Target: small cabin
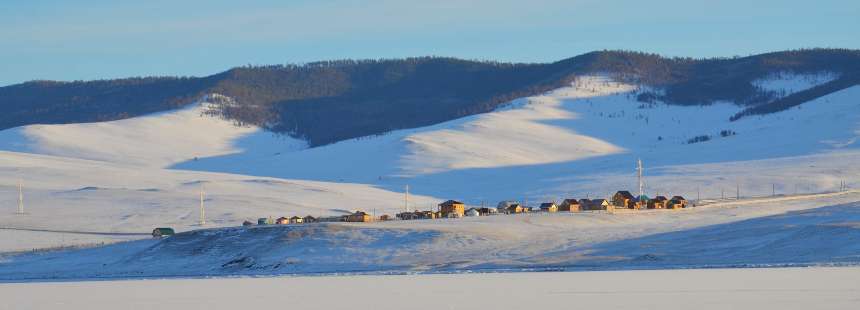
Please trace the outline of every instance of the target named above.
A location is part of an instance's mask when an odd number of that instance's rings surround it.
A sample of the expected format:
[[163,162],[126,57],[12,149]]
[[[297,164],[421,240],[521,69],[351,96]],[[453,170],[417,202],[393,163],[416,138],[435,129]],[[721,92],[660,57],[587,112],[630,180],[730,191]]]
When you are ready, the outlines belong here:
[[171,236],[175,234],[175,232],[173,228],[163,227],[159,227],[161,228],[154,228],[152,232],[152,236],[155,238],[159,238]]
[[569,212],[576,212],[581,211],[581,206],[580,202],[576,199],[565,199],[558,208],[558,211]]
[[674,196],[667,202],[666,207],[668,209],[677,209],[686,208],[687,206],[687,201],[684,197],[680,196]]
[[396,214],[396,217],[402,220],[415,220],[420,219],[420,212],[404,212]]
[[617,208],[621,208],[632,209],[634,208],[635,198],[629,191],[617,191],[612,197],[612,204]]
[[668,200],[665,196],[662,196],[658,195],[653,199],[649,200],[647,208],[650,209],[662,209],[666,208],[666,204]]
[[553,213],[558,211],[558,207],[555,203],[549,202],[547,203],[542,203],[539,207],[542,212],[546,212]]
[[268,219],[266,218],[258,218],[257,223],[257,225],[267,225],[268,223]]
[[253,226],[254,224],[253,222],[246,220],[242,223],[242,226]]
[[587,210],[596,211],[613,211],[615,206],[605,199],[593,199],[587,207]]
[[385,215],[381,215],[379,218],[380,221],[388,221],[392,220],[392,217],[390,215],[384,214]]
[[473,217],[480,216],[481,214],[479,210],[475,208],[470,208],[465,212],[465,216],[469,217]]
[[283,225],[288,224],[290,223],[290,219],[286,217],[281,217],[277,219],[275,223],[279,225]]
[[498,213],[507,213],[510,206],[519,204],[518,202],[514,201],[502,201],[500,202],[499,202],[496,209]]
[[634,209],[647,209],[651,198],[646,195],[641,195],[636,198],[634,205]]
[[308,215],[303,218],[303,222],[306,223],[314,223],[318,222],[318,219],[312,216]]
[[[439,204],[440,211],[443,217],[462,217],[465,212],[465,207],[464,203],[454,200],[449,200]],[[450,215],[454,213],[456,215]]]
[[300,224],[304,223],[304,218],[296,216],[294,216],[290,218],[289,221],[290,224]]
[[370,222],[371,220],[371,216],[365,212],[361,211],[356,211],[355,213],[351,214],[346,217],[346,222]]
[[505,211],[506,214],[514,214],[523,213],[523,207],[519,204],[515,203],[508,206],[507,207]]
[[498,210],[495,208],[482,207],[482,208],[477,209],[479,212],[481,217],[482,216],[494,215],[498,213]]

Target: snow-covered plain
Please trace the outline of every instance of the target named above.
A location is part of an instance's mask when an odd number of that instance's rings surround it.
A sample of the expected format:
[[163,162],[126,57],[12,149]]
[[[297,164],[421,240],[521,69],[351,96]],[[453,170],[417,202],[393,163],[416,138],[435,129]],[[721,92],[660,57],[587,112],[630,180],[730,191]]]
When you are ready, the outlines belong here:
[[565,309],[577,308],[598,309],[754,309],[758,310],[853,309],[860,307],[860,289],[857,285],[860,268],[780,268],[776,269],[723,269],[590,272],[546,272],[540,273],[368,276],[250,278],[72,282],[0,284],[0,309],[28,310],[33,309],[151,309],[155,307],[173,309],[263,309],[287,305],[291,308],[304,309]]

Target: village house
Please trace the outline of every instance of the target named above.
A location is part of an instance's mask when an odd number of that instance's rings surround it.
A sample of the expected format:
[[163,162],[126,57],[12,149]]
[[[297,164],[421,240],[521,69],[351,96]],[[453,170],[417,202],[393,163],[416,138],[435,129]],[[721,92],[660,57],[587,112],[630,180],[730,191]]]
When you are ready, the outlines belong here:
[[290,218],[289,221],[290,224],[302,224],[304,221],[305,220],[301,217],[297,216],[294,216]]
[[388,221],[392,220],[391,216],[390,216],[386,214],[382,215],[379,218],[380,221]]
[[558,206],[554,203],[550,202],[548,203],[542,203],[539,207],[542,212],[546,212],[553,213],[558,211]]
[[439,204],[440,210],[442,217],[462,217],[465,212],[465,207],[464,203],[457,201],[453,200],[449,200]]
[[471,217],[480,216],[481,214],[479,210],[475,208],[470,208],[465,212],[465,216]]
[[558,210],[561,211],[572,212],[576,212],[581,211],[581,205],[579,201],[575,199],[565,199],[559,206]]
[[420,219],[421,213],[416,211],[417,212],[404,212],[396,214],[395,216],[401,220],[415,220]]
[[647,207],[649,209],[664,209],[668,200],[665,196],[661,196],[659,195],[652,199],[650,200]]
[[523,208],[520,204],[516,203],[508,206],[507,207],[505,211],[505,214],[513,214],[524,213]]
[[254,225],[253,222],[246,220],[241,224],[244,226],[250,226]]
[[481,217],[482,216],[494,215],[498,213],[498,210],[495,208],[482,207],[482,208],[477,209],[479,212]]
[[347,222],[370,222],[371,220],[371,216],[365,212],[361,211],[356,211],[356,212],[347,216],[346,221]]
[[291,223],[290,222],[290,219],[286,217],[281,217],[276,220],[276,224],[282,225]]
[[641,209],[647,209],[649,203],[651,199],[646,195],[640,195],[640,196],[636,198],[634,205],[634,209],[640,210]]
[[612,203],[616,208],[620,208],[633,209],[635,202],[635,197],[628,191],[617,191],[612,197]]
[[680,196],[674,196],[667,202],[666,207],[668,209],[677,209],[686,208],[687,206],[687,201],[684,197]]
[[508,208],[512,205],[516,204],[520,204],[518,202],[514,201],[502,201],[498,203],[497,208],[496,208],[498,213],[507,213]]
[[582,204],[583,210],[594,211],[610,211],[614,210],[615,206],[605,199],[593,199],[587,204]]
[[318,219],[312,216],[308,215],[303,218],[303,222],[306,223],[314,223],[318,221]]

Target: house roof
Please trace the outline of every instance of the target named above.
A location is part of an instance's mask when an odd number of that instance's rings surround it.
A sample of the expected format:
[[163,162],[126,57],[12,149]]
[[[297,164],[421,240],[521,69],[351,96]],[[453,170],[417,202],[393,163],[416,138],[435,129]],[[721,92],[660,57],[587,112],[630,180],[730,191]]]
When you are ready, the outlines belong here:
[[453,200],[448,200],[444,202],[439,205],[445,205],[460,204],[464,204],[464,203],[459,201]]
[[553,206],[555,206],[555,203],[542,203],[540,206],[541,209],[550,208]]
[[684,197],[680,196],[673,196],[671,200],[687,200]]
[[604,203],[608,203],[606,199],[594,199],[593,201],[592,199],[592,203],[602,204]]
[[562,202],[564,203],[573,204],[579,204],[579,201],[577,199],[571,198],[570,199],[566,199]]
[[626,191],[619,191],[615,194],[617,195],[620,195],[625,198],[630,199],[634,199],[634,197],[630,192],[625,190]]
[[640,196],[636,198],[640,201],[647,201],[651,199],[651,198],[646,195],[640,195]]
[[668,199],[664,196],[657,196],[652,200],[659,201],[665,201]]
[[281,217],[277,219],[278,221],[283,220],[287,220],[290,218],[285,217]]
[[294,216],[289,219],[301,219],[303,218],[298,216]]

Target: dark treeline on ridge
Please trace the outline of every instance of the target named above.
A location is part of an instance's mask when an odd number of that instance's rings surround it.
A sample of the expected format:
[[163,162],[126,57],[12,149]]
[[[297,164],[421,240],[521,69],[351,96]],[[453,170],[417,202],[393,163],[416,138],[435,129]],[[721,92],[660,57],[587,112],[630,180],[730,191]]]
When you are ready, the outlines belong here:
[[[639,93],[639,100],[682,105],[702,105],[720,101],[731,101],[748,107],[732,119],[780,111],[858,83],[860,75],[860,51],[840,49],[810,49],[770,53],[746,57],[708,59],[668,58],[653,54],[625,51],[592,52],[553,63],[517,64],[434,57],[375,60],[351,60],[319,62],[302,65],[253,66],[239,67],[207,77],[161,77],[69,82],[35,81],[0,88],[0,130],[25,125],[88,122],[122,119],[181,107],[210,94],[220,94],[234,99],[220,102],[216,113],[237,123],[259,125],[273,131],[306,139],[313,147],[352,138],[429,125],[464,116],[491,111],[513,99],[537,94],[566,85],[578,75],[600,73],[650,86],[661,91]],[[828,72],[839,74],[838,79],[811,89],[782,98],[754,86],[752,81],[779,72],[809,73]]]

